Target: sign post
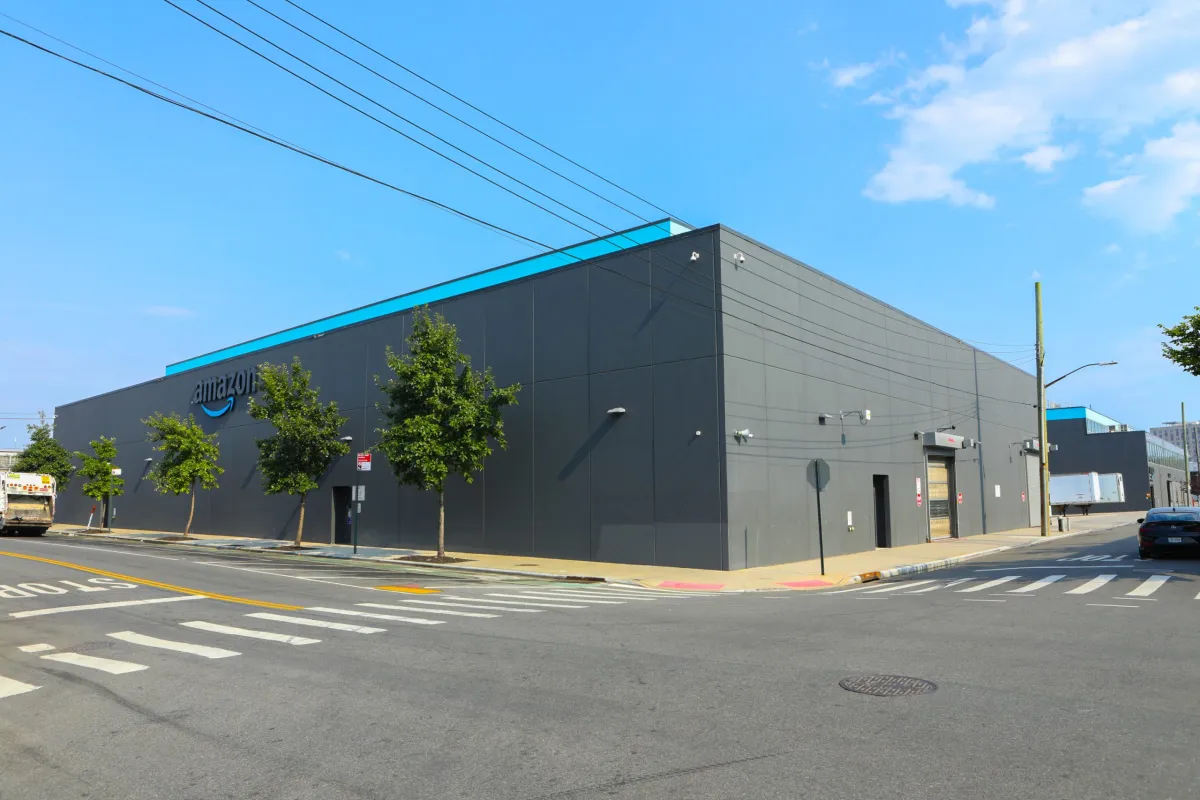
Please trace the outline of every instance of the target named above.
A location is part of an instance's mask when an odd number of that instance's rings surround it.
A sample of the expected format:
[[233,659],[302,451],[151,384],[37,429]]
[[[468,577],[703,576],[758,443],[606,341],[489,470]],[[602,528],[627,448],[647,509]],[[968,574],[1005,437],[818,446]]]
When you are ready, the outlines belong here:
[[813,459],[810,464],[808,472],[810,481],[816,489],[818,526],[818,540],[821,576],[825,575],[825,566],[823,542],[823,524],[821,504],[821,493],[828,485],[830,478],[830,467],[824,459]]
[[[352,525],[352,553],[357,555],[357,539],[358,517],[361,510],[361,504],[365,499],[365,485],[356,485],[353,489],[352,499],[354,506]],[[360,472],[371,472],[372,460],[372,454],[368,452],[359,452],[356,457],[356,469]]]

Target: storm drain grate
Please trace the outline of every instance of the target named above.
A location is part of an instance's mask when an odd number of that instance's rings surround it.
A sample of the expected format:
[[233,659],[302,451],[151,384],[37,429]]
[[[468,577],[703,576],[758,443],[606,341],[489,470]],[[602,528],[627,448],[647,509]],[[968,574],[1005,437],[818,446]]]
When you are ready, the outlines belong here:
[[838,682],[843,689],[853,692],[881,697],[897,697],[927,694],[937,690],[937,685],[930,681],[906,676],[877,674],[847,677]]

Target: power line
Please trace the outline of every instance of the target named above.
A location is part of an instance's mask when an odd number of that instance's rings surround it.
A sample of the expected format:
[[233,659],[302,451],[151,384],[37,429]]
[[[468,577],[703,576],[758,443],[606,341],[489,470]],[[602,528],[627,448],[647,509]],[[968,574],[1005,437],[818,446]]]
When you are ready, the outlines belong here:
[[521,137],[580,169],[669,217],[682,220],[676,215],[597,173],[536,139],[524,133],[411,69],[301,6],[292,0],[284,1],[310,17],[418,79]]
[[564,180],[643,222],[649,223],[649,219],[565,175],[546,164],[507,143],[418,93],[391,79],[319,37],[263,6],[254,0],[246,0],[252,5],[272,17],[404,92],[490,140]]
[[[180,6],[171,0],[162,0],[169,5],[215,32],[349,108],[369,118],[408,140],[533,206],[582,231],[593,237],[599,236],[596,232],[554,211],[395,127],[324,88]],[[588,220],[607,228],[602,224],[466,151],[350,86],[266,38],[202,0],[195,1],[297,61],[399,119],[511,180]]]
[[147,95],[275,145],[405,195],[492,230],[547,250],[556,250],[553,247],[430,198],[410,191],[283,141],[270,135],[258,132],[250,128],[158,93],[96,67],[87,64],[33,42],[6,30],[0,29],[1,34],[48,54],[129,87]]

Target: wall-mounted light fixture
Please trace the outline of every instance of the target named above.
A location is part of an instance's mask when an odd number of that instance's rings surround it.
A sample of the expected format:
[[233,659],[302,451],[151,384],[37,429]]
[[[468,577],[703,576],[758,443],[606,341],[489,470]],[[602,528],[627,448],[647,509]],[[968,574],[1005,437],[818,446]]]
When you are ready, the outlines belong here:
[[818,424],[822,426],[826,425],[828,420],[832,416],[829,414],[822,413],[818,415]]
[[608,409],[606,413],[611,416],[617,416],[622,415],[626,413],[626,409],[623,407],[616,407]]
[[734,431],[734,436],[735,440],[742,442],[753,438],[753,434],[748,428],[746,429],[738,430]]
[[696,430],[695,432],[695,436],[698,437],[699,437],[702,435],[702,431],[700,430]]
[[144,459],[145,464],[146,463],[150,463],[153,462],[153,458],[152,457],[148,457]]
[[857,415],[861,424],[866,425],[871,419],[871,413],[869,409],[865,409],[861,410],[852,410],[839,412],[839,418],[843,420],[846,416]]
[[745,257],[743,253],[739,252],[735,252],[733,256],[734,261],[736,266],[745,262]]
[[700,253],[693,251],[690,257],[690,261],[693,262],[700,260]]
[[353,441],[353,437],[351,436],[342,436],[344,437],[340,437],[339,441],[346,442],[348,443]]

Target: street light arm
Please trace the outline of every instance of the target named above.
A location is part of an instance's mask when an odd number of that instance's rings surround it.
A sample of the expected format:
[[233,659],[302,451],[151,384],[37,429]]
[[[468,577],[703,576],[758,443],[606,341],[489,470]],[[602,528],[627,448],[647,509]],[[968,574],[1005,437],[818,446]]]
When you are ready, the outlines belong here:
[[1047,388],[1080,370],[1093,366],[1105,366],[1116,365],[1117,361],[1107,361],[1105,362],[1095,362],[1083,365],[1045,384],[1045,388]]

